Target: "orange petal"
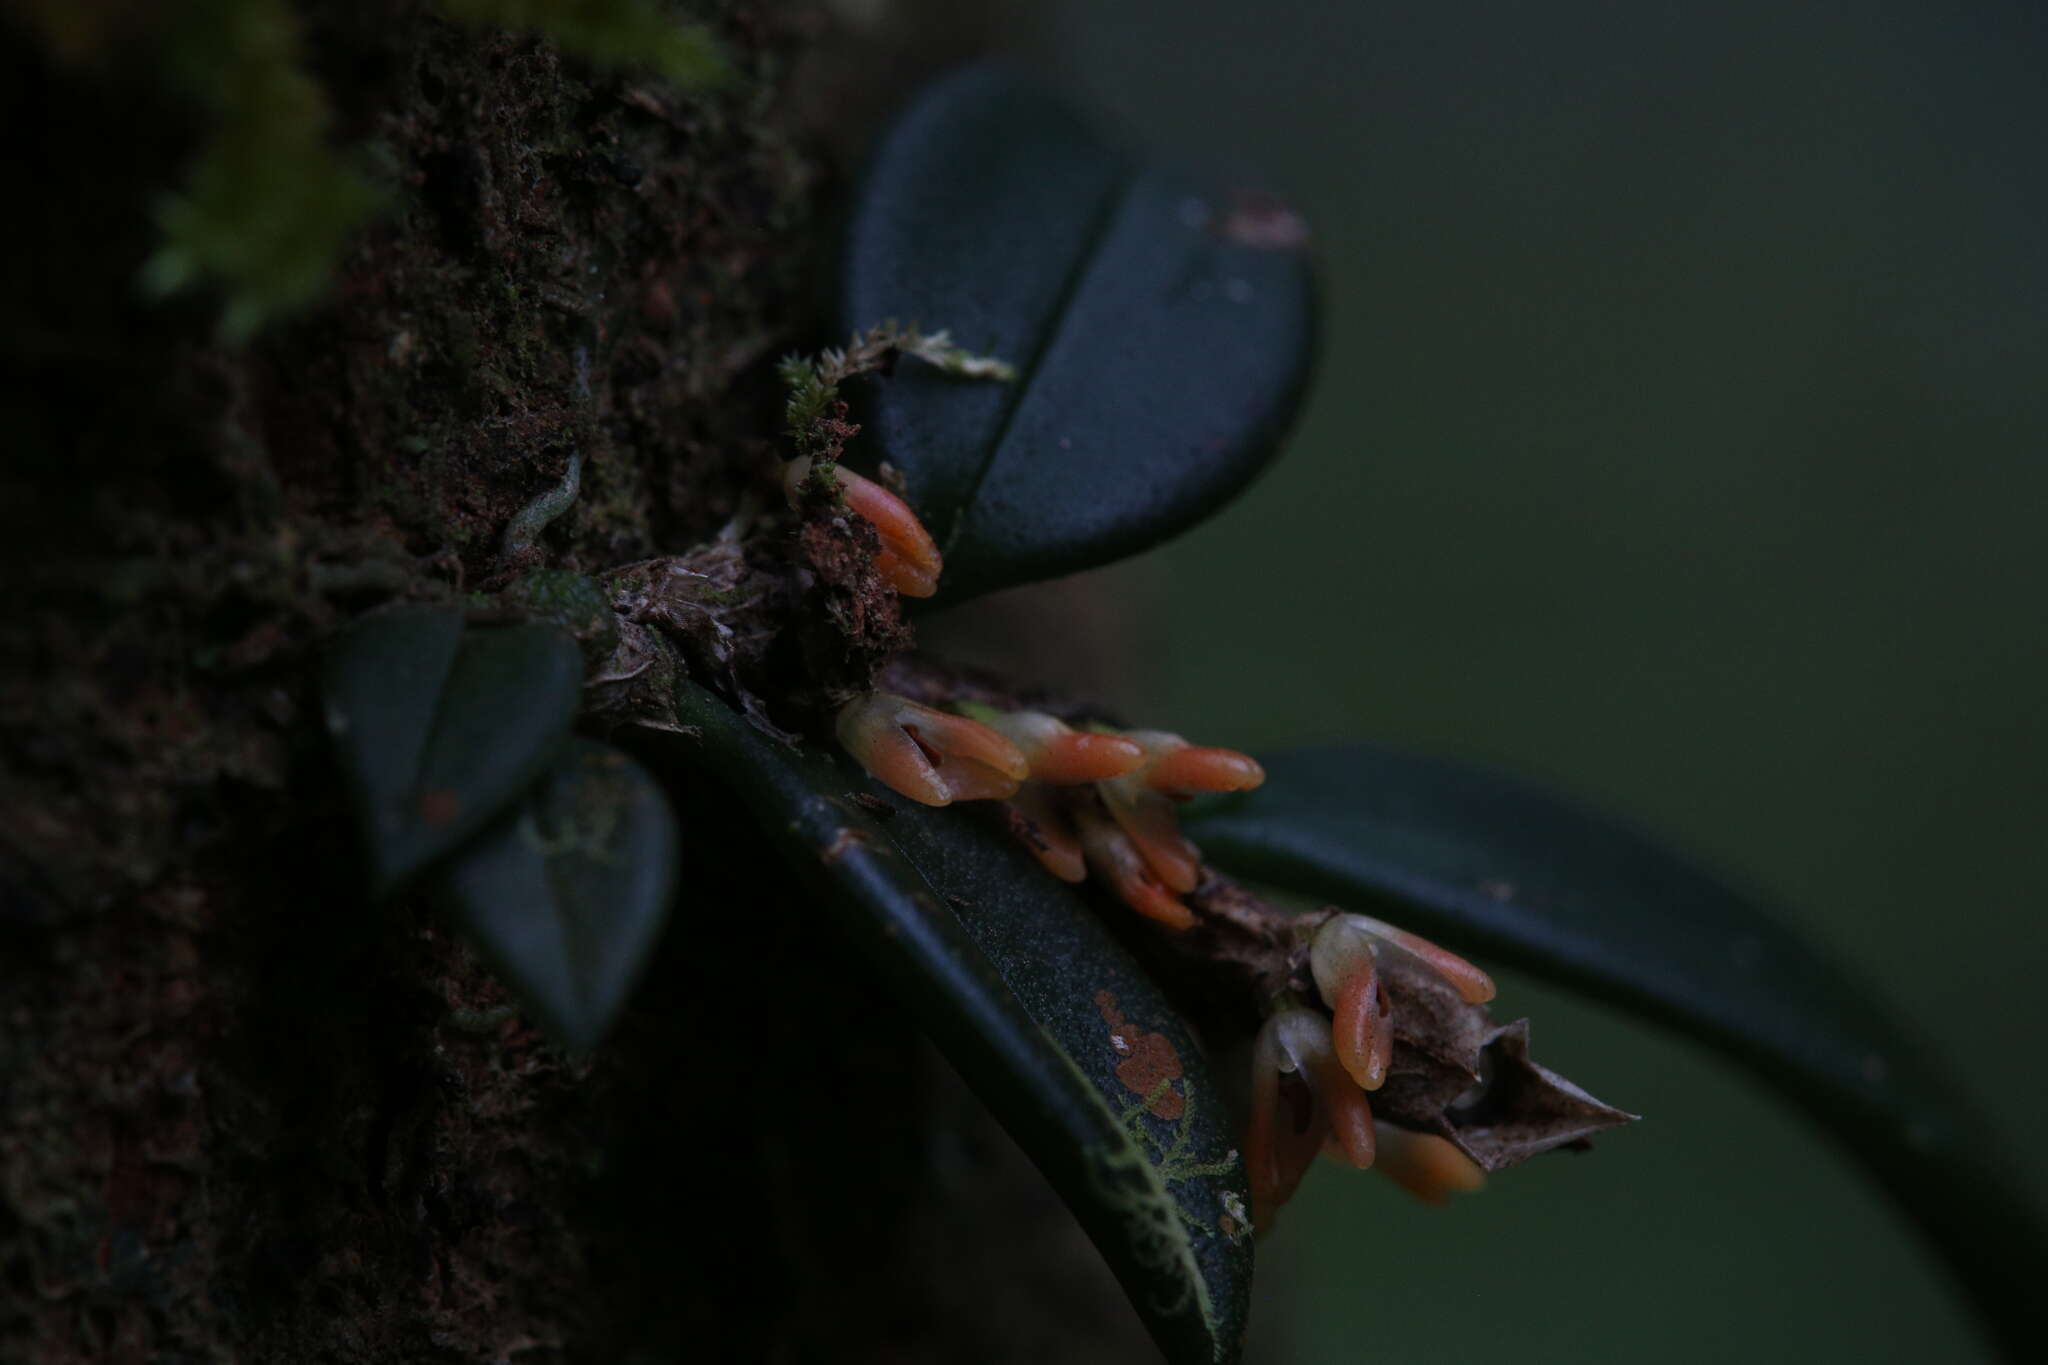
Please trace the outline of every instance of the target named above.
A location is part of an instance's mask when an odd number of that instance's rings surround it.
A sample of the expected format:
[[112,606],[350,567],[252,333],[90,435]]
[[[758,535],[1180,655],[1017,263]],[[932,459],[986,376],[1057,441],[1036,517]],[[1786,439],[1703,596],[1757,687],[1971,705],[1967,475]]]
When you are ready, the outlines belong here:
[[1262,785],[1265,776],[1262,767],[1250,756],[1231,749],[1188,745],[1157,756],[1146,771],[1146,781],[1154,790],[1170,796],[1187,797],[1195,794],[1250,790]]
[[928,598],[937,594],[938,578],[900,555],[885,542],[877,554],[876,567],[880,574],[898,594],[915,598]]
[[1068,730],[1047,740],[1038,751],[1030,754],[1033,779],[1064,785],[1098,781],[1122,776],[1139,768],[1144,763],[1144,754],[1138,745],[1122,737]]
[[938,752],[981,763],[1020,783],[1030,775],[1029,765],[1023,753],[1007,739],[986,725],[967,717],[941,711],[899,698],[898,723],[922,743]]
[[883,693],[869,693],[848,704],[838,715],[835,727],[840,744],[874,777],[903,796],[930,806],[947,806],[953,799],[949,785],[941,778],[923,748],[897,722],[898,707],[902,700]]
[[1299,1053],[1314,1048],[1317,1038],[1323,1039],[1323,1059],[1329,1057],[1329,1033],[1321,1015],[1307,1009],[1286,1009],[1267,1019],[1251,1049],[1251,1127],[1245,1136],[1245,1173],[1251,1177],[1251,1224],[1261,1232],[1269,1231],[1281,1205],[1293,1197],[1326,1140],[1333,1140],[1349,1161],[1358,1143],[1356,1115],[1346,1114],[1347,1135],[1331,1133],[1331,1115],[1311,1070],[1314,1064]]
[[1154,875],[1150,866],[1118,824],[1099,810],[1081,806],[1074,813],[1088,867],[1104,879],[1125,903],[1142,915],[1176,929],[1188,929],[1196,922],[1193,913]]
[[[935,542],[907,503],[884,486],[842,466],[835,469],[848,508],[871,523],[880,535],[884,551],[895,558],[897,574],[912,584],[929,583],[934,591],[942,569],[942,558]],[[899,587],[914,596],[929,596],[931,592],[915,592]]]
[[1384,1082],[1387,1063],[1391,1056],[1392,1034],[1387,1025],[1388,1004],[1380,987],[1373,937],[1339,913],[1322,924],[1311,941],[1310,966],[1320,995],[1333,1012],[1332,1031],[1334,1052],[1348,1074],[1365,1090],[1377,1089]]
[[1176,895],[1150,875],[1148,870],[1141,873],[1137,880],[1120,886],[1119,893],[1126,904],[1142,915],[1175,930],[1186,930],[1195,924],[1195,915]]
[[873,691],[843,707],[834,725],[840,742],[868,772],[900,794],[927,805],[944,806],[955,800],[996,799],[1013,796],[1027,769],[1022,755],[1003,737],[972,720],[930,708],[892,694]]
[[1082,849],[1071,820],[1060,808],[1048,789],[1035,783],[1025,783],[1004,809],[1012,832],[1056,878],[1071,883],[1085,881],[1086,870]]
[[1078,732],[1053,715],[1035,711],[1002,711],[992,707],[968,704],[961,709],[999,732],[1018,746],[1030,763],[1031,779],[1065,786],[1107,779],[1136,770],[1145,760],[1144,752],[1136,743],[1115,735]]
[[1357,1169],[1369,1169],[1374,1164],[1376,1153],[1374,1124],[1366,1095],[1332,1061],[1331,1067],[1336,1073],[1320,1098],[1325,1099],[1331,1131],[1350,1164]]
[[1320,1028],[1320,1018],[1304,1010],[1291,1010],[1268,1018],[1253,1048],[1253,1103],[1245,1147],[1254,1227],[1261,1232],[1268,1231],[1279,1208],[1292,1196],[1331,1133],[1325,1106],[1315,1101],[1313,1088],[1283,1044],[1286,1036],[1301,1024],[1289,1021],[1297,1016]]
[[1099,783],[1104,803],[1134,844],[1159,881],[1172,890],[1184,894],[1194,890],[1201,880],[1199,851],[1181,835],[1176,812],[1168,799],[1147,788],[1140,773]]
[[1379,1035],[1390,1021],[1383,1017],[1384,1006],[1375,967],[1369,966],[1353,974],[1340,989],[1332,1020],[1333,1047],[1340,1065],[1363,1091],[1377,1090],[1384,1082],[1392,1043],[1391,1028],[1385,1028],[1384,1048]]
[[1007,800],[1015,796],[1021,785],[1018,780],[973,759],[944,754],[935,766],[938,776],[946,785],[952,799],[956,801],[987,800]]
[[1375,1138],[1370,1108],[1365,1095],[1339,1063],[1333,1049],[1330,1027],[1320,1014],[1309,1010],[1291,1010],[1275,1017],[1276,1041],[1313,1090],[1316,1102],[1325,1112],[1330,1133],[1351,1165],[1364,1170],[1372,1165],[1375,1154]]
[[1374,937],[1394,945],[1422,960],[1454,987],[1466,1003],[1479,1004],[1492,1000],[1496,993],[1495,985],[1487,974],[1468,961],[1426,939],[1369,917],[1355,914],[1345,916],[1346,920]]
[[1380,1155],[1377,1168],[1424,1202],[1442,1206],[1453,1193],[1477,1191],[1485,1186],[1484,1171],[1447,1139],[1431,1134],[1417,1133],[1380,1123],[1377,1127]]

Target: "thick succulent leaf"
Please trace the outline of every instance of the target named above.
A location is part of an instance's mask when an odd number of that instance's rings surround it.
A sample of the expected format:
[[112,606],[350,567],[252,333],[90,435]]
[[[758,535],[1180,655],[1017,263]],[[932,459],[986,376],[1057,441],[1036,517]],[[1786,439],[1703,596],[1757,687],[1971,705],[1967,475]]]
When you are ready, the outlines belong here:
[[553,625],[525,624],[466,629],[459,605],[399,607],[364,618],[338,637],[323,662],[326,719],[368,843],[376,888],[381,893],[474,834],[536,778],[566,739],[579,701],[583,665],[575,641]]
[[2048,1233],[2006,1172],[1971,1109],[1902,1037],[1890,1010],[1801,940],[1770,907],[1693,865],[1652,838],[1531,784],[1486,770],[1355,744],[1264,757],[1269,780],[1262,790],[1209,803],[1192,813],[1187,826],[1211,860],[1234,873],[1364,910],[1384,904],[1390,917],[1476,955],[1521,967],[1638,1010],[1743,1062],[1834,1132],[1914,1218],[2009,1345],[2032,1353],[2048,1335],[2048,1305],[2031,1282],[2048,1259]]
[[958,344],[1018,366],[1015,383],[965,382],[908,358],[859,410],[870,452],[904,472],[909,500],[933,532],[946,559],[941,602],[1122,559],[1177,533],[1233,497],[1266,463],[1295,408],[1311,359],[1313,324],[1310,272],[1297,220],[1265,202],[1233,197],[1134,162],[1095,133],[1066,106],[995,67],[972,67],[923,93],[883,142],[861,193],[848,235],[840,319],[852,331],[892,318],[950,331]]
[[595,1047],[619,1012],[661,931],[675,890],[678,856],[676,818],[661,790],[637,763],[611,746],[577,738],[526,795],[448,863],[444,880],[459,924],[544,1029],[571,1047]]
[[904,803],[843,762],[821,753],[794,753],[767,740],[713,696],[684,682],[677,699],[697,759],[725,781],[817,890],[820,901],[1063,1197],[1099,1247],[1167,1356],[1173,1362],[1230,1362],[1239,1358],[1252,1268],[1243,1171],[1231,1126],[1193,1038],[1156,987],[1079,900],[1012,843],[990,807],[933,810]]

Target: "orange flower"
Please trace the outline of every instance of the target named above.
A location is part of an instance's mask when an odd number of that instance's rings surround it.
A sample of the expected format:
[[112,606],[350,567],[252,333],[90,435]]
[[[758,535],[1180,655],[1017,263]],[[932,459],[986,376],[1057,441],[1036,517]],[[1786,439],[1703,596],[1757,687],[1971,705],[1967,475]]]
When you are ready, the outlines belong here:
[[1194,924],[1194,914],[1158,876],[1130,837],[1109,815],[1091,801],[1076,803],[1073,811],[1088,869],[1104,879],[1125,903],[1142,915],[1175,929],[1188,929]]
[[870,774],[898,793],[926,805],[945,806],[957,800],[1007,799],[1015,795],[1030,770],[1023,754],[1003,736],[975,720],[941,711],[889,693],[871,692],[846,705],[837,717],[836,732],[841,743]]
[[1276,1212],[1292,1195],[1318,1152],[1329,1142],[1344,1159],[1360,1170],[1372,1166],[1376,1153],[1376,1136],[1368,1100],[1339,1064],[1332,1047],[1328,1020],[1317,1011],[1296,1007],[1269,1016],[1254,1043],[1251,1110],[1245,1150],[1255,1227],[1268,1229]]

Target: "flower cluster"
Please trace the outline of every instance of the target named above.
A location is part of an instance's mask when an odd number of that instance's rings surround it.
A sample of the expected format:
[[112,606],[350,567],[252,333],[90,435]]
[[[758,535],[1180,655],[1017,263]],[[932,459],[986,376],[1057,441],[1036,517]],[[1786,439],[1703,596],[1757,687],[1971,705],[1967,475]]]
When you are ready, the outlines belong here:
[[[1173,804],[1199,793],[1248,790],[1264,780],[1257,761],[1237,751],[1193,745],[1168,732],[1078,729],[1049,714],[960,701],[949,711],[886,692],[871,692],[847,706],[837,719],[839,741],[870,773],[905,797],[932,806],[979,800],[1003,801],[1010,828],[1051,874],[1073,884],[1095,877],[1136,912],[1179,932],[1195,927],[1198,915],[1185,898],[1213,876],[1179,828]],[[1260,1028],[1252,1053],[1252,1104],[1245,1146],[1255,1225],[1266,1228],[1320,1151],[1358,1169],[1378,1168],[1432,1203],[1482,1184],[1480,1168],[1446,1139],[1375,1122],[1368,1096],[1387,1082],[1396,1036],[1382,964],[1428,973],[1467,1005],[1481,1005],[1495,994],[1487,974],[1434,943],[1364,915],[1336,914],[1322,922],[1309,941],[1308,962],[1321,1010],[1297,997],[1285,998]]]
[[1248,790],[1264,781],[1257,761],[1237,751],[1197,746],[1166,732],[1075,728],[1051,714],[964,702],[952,713],[881,691],[855,699],[837,717],[838,739],[870,773],[906,797],[934,807],[976,798],[1003,800],[1011,829],[1054,876],[1074,884],[1096,875],[1136,912],[1178,930],[1193,926],[1196,916],[1181,898],[1201,881],[1200,852],[1181,834],[1172,804],[1200,793]]
[[1383,964],[1435,975],[1469,1006],[1482,1004],[1494,997],[1494,984],[1480,969],[1435,944],[1368,916],[1339,913],[1325,920],[1311,938],[1309,958],[1316,993],[1330,1015],[1296,1002],[1268,1016],[1254,1043],[1252,1107],[1245,1148],[1255,1224],[1263,1229],[1296,1189],[1315,1155],[1324,1151],[1359,1170],[1376,1167],[1425,1200],[1439,1203],[1453,1191],[1477,1189],[1484,1181],[1479,1167],[1447,1140],[1374,1122],[1368,1095],[1385,1085],[1393,1056],[1394,1026]]
[[[1051,714],[959,699],[947,710],[879,689],[859,696],[837,713],[836,737],[868,772],[901,795],[931,807],[981,800],[1002,801],[1010,829],[1052,875],[1070,884],[1096,878],[1134,911],[1175,931],[1191,930],[1199,919],[1186,898],[1217,877],[1180,829],[1175,805],[1200,794],[1252,790],[1265,780],[1261,766],[1246,753],[1192,744],[1171,732],[1074,726]],[[1338,913],[1321,921],[1308,944],[1308,964],[1321,1010],[1294,991],[1283,992],[1271,1006],[1252,1048],[1251,1109],[1245,1145],[1255,1225],[1265,1229],[1320,1152],[1359,1169],[1376,1167],[1415,1194],[1434,1203],[1484,1183],[1480,1167],[1446,1138],[1375,1121],[1369,1096],[1386,1084],[1396,1034],[1387,976],[1425,973],[1469,1006],[1491,1000],[1495,986],[1482,970],[1433,943],[1367,916]],[[898,593],[922,597],[937,591],[940,554],[913,511],[885,487],[834,465],[847,507],[873,524],[880,539],[876,568]],[[813,466],[800,456],[784,476],[792,497]]]

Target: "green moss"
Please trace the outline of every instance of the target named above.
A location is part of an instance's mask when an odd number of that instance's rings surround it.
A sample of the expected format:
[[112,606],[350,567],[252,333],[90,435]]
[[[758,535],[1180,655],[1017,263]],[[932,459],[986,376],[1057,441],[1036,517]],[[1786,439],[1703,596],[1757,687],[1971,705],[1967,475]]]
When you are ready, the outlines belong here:
[[584,644],[588,656],[604,657],[616,646],[618,629],[609,594],[596,580],[564,570],[544,569],[528,574],[505,592],[504,600],[537,618],[557,623]]
[[[190,0],[173,19],[166,46],[171,70],[189,96],[209,107],[214,118],[181,192],[165,197],[155,209],[164,242],[143,270],[144,289],[159,296],[207,284],[225,295],[220,330],[228,341],[244,341],[269,322],[313,302],[323,293],[345,248],[382,198],[356,164],[327,141],[331,116],[324,92],[301,68],[298,25],[286,0]],[[702,88],[722,83],[728,70],[714,42],[701,27],[677,22],[654,0],[442,0],[441,8],[459,20],[535,31],[596,63],[650,68],[681,87]]]
[[378,199],[366,181],[327,141],[330,112],[322,90],[299,67],[298,27],[284,0],[196,0],[182,10],[169,36],[167,53],[174,76],[191,96],[212,108],[214,119],[181,193],[165,198],[156,209],[164,243],[145,268],[144,286],[162,295],[209,282],[226,294],[221,329],[227,340],[242,341],[271,319],[309,303],[325,289],[336,260]]
[[441,7],[448,15],[466,22],[534,31],[555,40],[564,50],[605,65],[648,67],[683,89],[707,88],[723,83],[730,71],[711,36],[701,27],[677,22],[654,0],[441,0]]
[[785,405],[785,427],[799,455],[817,458],[836,450],[844,435],[834,430],[832,421],[840,396],[840,385],[853,377],[878,372],[896,353],[911,355],[961,378],[1014,382],[1018,375],[1015,367],[995,357],[977,355],[953,344],[947,330],[924,334],[916,324],[904,328],[892,318],[855,335],[845,349],[826,349],[811,359],[792,354],[780,360],[777,371],[788,392]]

